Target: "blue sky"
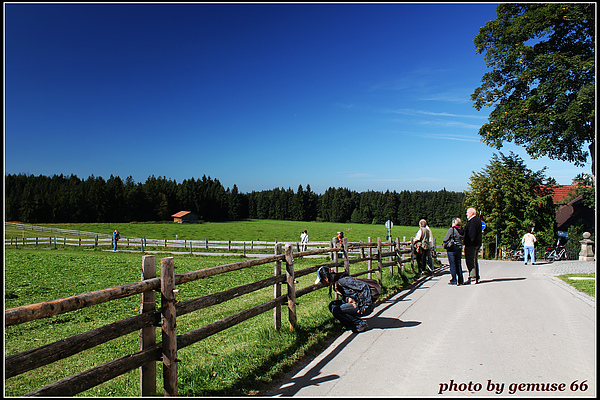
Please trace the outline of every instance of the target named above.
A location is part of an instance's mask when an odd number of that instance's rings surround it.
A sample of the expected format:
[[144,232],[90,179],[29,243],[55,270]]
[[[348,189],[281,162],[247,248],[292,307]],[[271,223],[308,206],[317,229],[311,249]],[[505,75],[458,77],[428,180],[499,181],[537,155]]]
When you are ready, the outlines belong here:
[[482,25],[495,18],[495,3],[208,4],[141,3],[123,4],[5,4],[5,173],[12,174],[99,176],[107,179],[112,175],[144,182],[150,175],[181,181],[207,175],[231,189],[235,183],[241,192],[309,186],[319,194],[331,187],[361,191],[467,190],[470,177],[490,163],[493,154],[515,152],[534,172],[546,167],[546,175],[568,185],[577,174],[591,169],[548,159],[531,160],[522,148],[507,143],[500,151],[481,144],[477,129],[486,121],[489,110],[476,111],[470,98],[487,69],[483,55],[475,53],[473,40]]

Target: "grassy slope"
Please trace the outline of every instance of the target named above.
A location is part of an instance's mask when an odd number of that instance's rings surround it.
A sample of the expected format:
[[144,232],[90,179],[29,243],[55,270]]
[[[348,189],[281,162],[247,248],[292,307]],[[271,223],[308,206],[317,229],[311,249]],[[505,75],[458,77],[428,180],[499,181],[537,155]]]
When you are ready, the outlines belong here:
[[[311,241],[328,241],[337,234],[337,231],[343,231],[348,241],[367,241],[369,236],[375,242],[379,236],[385,241],[387,234],[387,229],[382,225],[318,222],[285,221],[273,220],[248,220],[216,223],[214,222],[195,224],[159,223],[128,223],[106,224],[42,224],[43,226],[107,234],[111,234],[117,228],[123,237],[143,237],[154,239],[173,239],[177,238],[183,240],[255,240],[288,242],[299,241],[301,231],[307,230]],[[397,238],[408,240],[417,233],[418,227],[393,226],[391,233],[393,239]],[[6,229],[5,237],[14,237],[42,235],[44,233],[10,229]],[[432,228],[432,232],[439,246],[448,228]]]
[[[196,396],[223,395],[241,395],[254,393],[289,368],[306,353],[322,345],[324,339],[340,332],[327,310],[328,296],[326,290],[319,290],[298,299],[299,328],[292,332],[287,325],[287,313],[283,307],[283,330],[273,330],[272,313],[266,313],[181,350],[179,356],[180,395]],[[5,248],[5,307],[9,308],[73,295],[140,280],[141,255],[137,253],[118,253],[78,249]],[[5,328],[5,356],[21,352],[137,314],[139,309],[139,295],[45,319]],[[193,235],[211,230],[216,235],[232,234],[232,238],[249,240],[259,233],[267,240],[282,233],[281,240],[293,240],[306,228],[315,240],[326,240],[337,229],[342,229],[351,240],[367,240],[358,236],[358,232],[369,235],[382,227],[365,226],[359,227],[341,224],[297,223],[278,221],[250,221],[230,223],[189,225],[169,224],[130,224],[116,225],[125,235],[154,237],[162,235]],[[5,380],[6,395],[18,396],[42,386],[139,349],[139,334],[134,333],[45,367]],[[176,298],[183,301],[267,277],[272,274],[273,265],[265,265],[201,280],[182,286]],[[253,294],[242,296],[232,301],[181,317],[178,321],[177,333],[183,333],[271,298],[272,287]],[[81,396],[138,396],[138,371],[134,371],[84,392]],[[175,258],[177,273],[238,261],[243,258],[229,257],[203,257],[184,255]],[[391,277],[387,268],[384,274],[385,297],[400,289],[403,281],[397,276]],[[74,225],[67,228],[100,232],[113,230],[115,225]],[[296,270],[328,261],[321,259],[297,260]],[[312,284],[313,276],[299,277],[298,288]],[[352,272],[366,268],[366,263],[352,265]],[[159,363],[158,388],[162,394]],[[414,278],[410,270],[405,276]],[[156,334],[160,341],[160,329]]]

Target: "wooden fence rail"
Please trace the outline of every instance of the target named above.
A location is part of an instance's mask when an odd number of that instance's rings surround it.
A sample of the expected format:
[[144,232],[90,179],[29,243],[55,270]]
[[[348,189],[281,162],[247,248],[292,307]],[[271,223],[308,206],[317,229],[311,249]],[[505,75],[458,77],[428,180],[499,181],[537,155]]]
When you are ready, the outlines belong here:
[[[355,276],[377,272],[381,284],[383,268],[389,266],[392,274],[394,266],[398,266],[398,274],[402,271],[405,263],[415,264],[412,254],[412,241],[382,243],[380,237],[374,244],[369,237],[368,243],[347,243],[345,238],[340,247],[317,248],[293,253],[293,244],[275,244],[274,255],[177,274],[174,273],[174,257],[160,259],[160,278],[156,274],[156,255],[143,255],[141,281],[55,300],[12,308],[5,310],[5,327],[54,316],[86,307],[134,295],[141,295],[140,314],[105,326],[30,350],[5,357],[5,379],[13,377],[60,360],[132,332],[140,331],[140,351],[122,357],[32,391],[24,396],[73,396],[139,367],[140,375],[140,396],[156,394],[156,361],[163,361],[164,396],[177,396],[177,351],[246,320],[273,309],[275,330],[281,327],[281,305],[287,302],[289,327],[294,330],[297,324],[296,299],[323,287],[321,283],[298,289],[294,285],[297,278],[315,272],[320,266],[343,267],[350,274],[350,265],[361,262],[368,262],[368,268],[350,275]],[[236,270],[274,262],[274,276],[216,293],[181,302],[176,301],[177,286],[200,279]],[[270,286],[274,286],[273,299],[182,334],[176,334],[176,318]],[[332,253],[333,262],[318,265],[296,271],[294,267],[294,260],[300,257]],[[161,326],[162,342],[156,343],[155,328]],[[161,308],[157,310],[155,292],[160,290]],[[349,250],[357,252],[361,257],[350,258]],[[287,289],[287,294],[281,294],[281,287],[285,282]],[[338,262],[338,253],[342,254],[343,260]],[[377,262],[377,266],[373,268],[372,262]],[[391,261],[382,261],[389,256]],[[389,251],[384,251],[384,247],[389,247]],[[285,271],[281,270],[285,262]]]
[[[156,239],[127,237],[118,241],[118,249],[145,251],[152,249],[165,251],[199,252],[205,250],[236,251],[245,255],[260,251],[267,251],[272,252],[279,242],[275,241],[209,240],[178,240]],[[72,237],[56,236],[16,237],[5,238],[5,246],[15,247],[26,246],[43,246],[47,245],[55,248],[59,246],[65,247],[70,246],[98,248],[102,247],[113,248],[114,243],[112,237]],[[319,241],[312,241],[305,246],[309,249],[323,249],[331,246],[331,242]],[[283,242],[285,244],[292,243],[299,252],[302,244],[298,242]]]
[[[332,246],[331,241],[311,241],[305,245],[300,242],[287,242],[251,240],[247,241],[241,240],[209,240],[157,239],[130,237],[123,237],[118,242],[118,249],[123,249],[146,252],[162,251],[167,252],[187,252],[192,253],[205,251],[225,251],[240,252],[244,255],[261,257],[265,255],[256,253],[266,251],[273,253],[278,244],[292,244],[299,253],[304,245],[306,249],[326,249]],[[17,229],[55,233],[55,235],[37,237],[15,237],[5,238],[5,246],[43,246],[48,245],[55,248],[61,245],[64,249],[68,246],[89,247],[97,248],[102,247],[113,248],[114,244],[112,235],[106,234],[98,234],[90,232],[52,228],[40,226],[5,222],[5,226]],[[352,245],[349,251],[356,254],[361,248],[361,241]],[[324,252],[318,252],[317,254],[324,254]]]

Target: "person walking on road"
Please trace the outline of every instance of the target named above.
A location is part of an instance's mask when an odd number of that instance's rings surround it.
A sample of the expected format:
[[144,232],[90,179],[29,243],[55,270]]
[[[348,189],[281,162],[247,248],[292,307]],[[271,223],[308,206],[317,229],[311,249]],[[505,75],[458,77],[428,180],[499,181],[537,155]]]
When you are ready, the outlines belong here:
[[332,297],[332,289],[341,296],[341,300],[333,300],[329,305],[329,310],[346,328],[351,330],[356,333],[359,333],[369,329],[368,323],[359,317],[368,315],[372,312],[374,307],[369,286],[367,283],[349,276],[348,272],[338,273],[333,273],[329,267],[323,266],[317,270],[317,277],[314,284],[324,283],[329,286],[329,296]]
[[459,218],[453,218],[451,227],[447,232],[444,238],[443,243],[444,248],[447,250],[447,254],[451,277],[449,284],[454,285],[463,285],[464,281],[462,271],[462,264],[461,264],[464,235],[464,229],[460,226],[462,222]]
[[464,238],[464,244],[465,260],[469,273],[469,277],[465,284],[475,284],[480,282],[480,275],[478,259],[478,254],[482,244],[482,224],[480,219],[476,214],[475,208],[470,207],[467,211],[466,215],[468,220],[465,227]]
[[536,238],[532,232],[532,228],[527,228],[526,233],[522,239],[522,243],[524,247],[524,264],[527,265],[529,256],[530,256],[532,265],[535,265],[535,246]]

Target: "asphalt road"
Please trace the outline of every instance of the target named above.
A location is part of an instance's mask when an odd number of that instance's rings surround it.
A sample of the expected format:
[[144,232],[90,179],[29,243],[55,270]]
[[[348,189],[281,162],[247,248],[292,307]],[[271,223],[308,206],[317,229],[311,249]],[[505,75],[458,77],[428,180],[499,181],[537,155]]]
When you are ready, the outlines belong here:
[[451,276],[445,267],[432,277],[427,277],[378,306],[367,320],[372,329],[359,334],[346,331],[324,351],[307,364],[300,366],[275,385],[265,396],[328,397],[481,397],[485,396],[540,397],[596,397],[596,315],[595,298],[580,293],[555,277],[559,272],[595,272],[595,262],[560,261],[552,264],[526,265],[521,262],[499,261],[480,261],[480,273],[482,280],[479,284],[459,287],[448,285]]

